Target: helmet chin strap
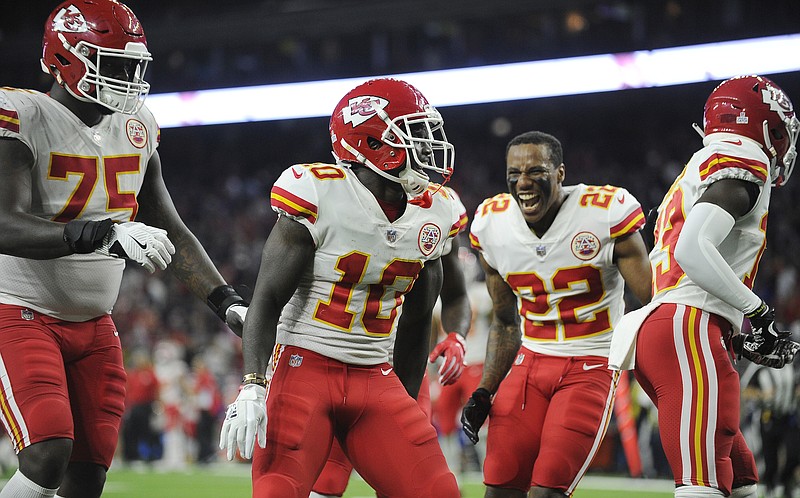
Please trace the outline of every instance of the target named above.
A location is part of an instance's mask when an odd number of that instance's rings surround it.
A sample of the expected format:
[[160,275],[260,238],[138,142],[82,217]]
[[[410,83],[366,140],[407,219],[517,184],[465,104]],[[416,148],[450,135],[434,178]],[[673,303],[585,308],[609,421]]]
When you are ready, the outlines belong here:
[[399,176],[400,182],[409,198],[412,198],[422,194],[426,191],[430,182],[427,175],[408,166],[406,166]]
[[429,184],[429,177],[425,174],[415,170],[408,165],[409,160],[407,155],[406,165],[398,176],[394,176],[382,170],[375,165],[342,138],[339,143],[353,155],[357,161],[364,164],[377,174],[389,180],[400,184],[409,199],[416,197],[422,194],[426,191]]

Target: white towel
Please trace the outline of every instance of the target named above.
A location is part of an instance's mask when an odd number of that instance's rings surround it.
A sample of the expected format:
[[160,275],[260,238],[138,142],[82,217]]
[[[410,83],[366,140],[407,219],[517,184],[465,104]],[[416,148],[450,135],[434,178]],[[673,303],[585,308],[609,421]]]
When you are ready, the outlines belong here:
[[636,341],[639,329],[644,321],[659,304],[652,302],[634,311],[625,314],[618,323],[614,329],[611,342],[608,361],[608,368],[614,370],[632,370],[635,366],[635,357]]

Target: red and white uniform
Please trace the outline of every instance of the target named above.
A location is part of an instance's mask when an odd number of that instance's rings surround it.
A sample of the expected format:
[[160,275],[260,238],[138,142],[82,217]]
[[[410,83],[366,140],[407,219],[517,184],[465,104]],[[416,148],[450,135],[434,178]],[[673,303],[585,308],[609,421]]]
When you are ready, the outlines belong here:
[[389,222],[375,198],[348,169],[328,164],[294,165],[283,172],[270,193],[273,210],[291,217],[307,227],[317,246],[314,263],[281,314],[277,338],[278,344],[302,347],[349,364],[374,365],[388,361],[404,294],[408,291],[425,263],[441,256],[447,240],[459,232],[466,223],[458,206],[446,189],[439,189],[431,206],[426,208],[409,203],[403,215],[397,221]]
[[673,252],[684,221],[698,199],[711,184],[722,179],[732,178],[752,182],[762,187],[754,208],[736,221],[730,233],[717,249],[742,281],[751,288],[766,244],[766,226],[771,182],[767,157],[757,145],[747,140],[717,140],[695,153],[667,193],[659,209],[655,246],[650,255],[654,281],[654,309],[640,327],[635,350],[636,378],[658,407],[661,439],[677,485],[714,486],[727,494],[733,483],[757,482],[757,473],[752,455],[743,442],[739,426],[739,382],[725,345],[742,324],[743,314],[693,282],[675,261]]
[[721,139],[712,143],[695,154],[667,193],[659,208],[655,246],[650,255],[654,279],[653,302],[658,303],[666,302],[683,304],[699,308],[725,318],[738,332],[743,320],[743,313],[697,285],[686,275],[674,259],[673,252],[684,221],[698,199],[711,184],[722,179],[738,179],[755,183],[763,188],[753,209],[737,221],[730,233],[718,247],[719,252],[741,280],[751,288],[757,272],[759,262],[766,245],[766,229],[768,209],[771,194],[768,159],[759,146],[748,140],[734,142]]
[[[299,482],[306,495],[328,458],[334,434],[356,469],[377,491],[389,496],[435,496],[435,490],[454,483],[428,418],[406,391],[389,364],[389,349],[393,344],[403,300],[425,263],[441,256],[446,241],[464,227],[463,209],[446,190],[431,186],[432,202],[428,208],[409,203],[401,217],[390,223],[375,198],[350,170],[338,165],[316,163],[290,166],[277,180],[271,191],[271,205],[281,216],[289,216],[307,228],[316,245],[313,267],[309,267],[280,316],[268,398],[267,449],[255,448],[253,463],[254,496],[294,496]],[[386,474],[387,467],[397,471]]]
[[[318,494],[327,495],[342,496],[346,489],[352,472],[353,466],[344,453],[338,441],[334,441],[328,460],[313,486],[312,490]],[[417,399],[419,405],[427,416],[431,419],[433,408],[431,404],[430,389],[430,383],[426,370]],[[455,191],[448,187],[445,187],[460,213],[460,231],[467,226],[467,218],[466,209]],[[452,247],[452,237],[446,241],[442,254],[448,254]],[[391,362],[393,346],[389,352]]]
[[[109,315],[118,295],[125,261],[92,253],[39,261],[0,254],[0,366],[2,381],[3,422],[17,451],[35,442],[58,437],[75,438],[72,459],[109,465],[116,446],[118,426],[124,405],[125,379],[119,337]],[[110,114],[94,127],[88,127],[64,106],[39,91],[0,88],[0,137],[15,138],[27,145],[36,160],[31,172],[31,215],[63,223],[75,219],[98,220],[108,218],[126,222],[135,218],[138,206],[136,197],[143,181],[146,164],[158,145],[159,129],[146,107],[136,115]]]
[[489,264],[498,271],[517,296],[523,345],[517,360],[496,394],[490,416],[484,477],[487,485],[527,490],[530,486],[557,488],[571,495],[597,451],[611,415],[616,376],[606,368],[612,329],[624,312],[624,280],[613,261],[615,239],[634,233],[644,225],[644,216],[639,202],[622,187],[578,185],[564,187],[567,196],[549,230],[540,238],[529,228],[511,194],[502,194],[486,200],[478,207],[471,229],[471,242]]
[[[0,89],[0,137],[19,138],[34,154],[35,164],[31,172],[32,200],[30,214],[41,218],[65,223],[74,219],[99,220],[109,218],[120,221],[129,221],[135,218],[138,208],[136,197],[141,187],[148,161],[158,145],[159,130],[151,113],[145,108],[133,116],[115,113],[104,117],[100,123],[89,129],[71,111],[47,95],[30,90]],[[121,259],[90,253],[72,255],[50,260],[34,260],[0,254],[0,302],[26,307],[54,317],[69,321],[85,321],[110,312],[117,298],[125,262]]]

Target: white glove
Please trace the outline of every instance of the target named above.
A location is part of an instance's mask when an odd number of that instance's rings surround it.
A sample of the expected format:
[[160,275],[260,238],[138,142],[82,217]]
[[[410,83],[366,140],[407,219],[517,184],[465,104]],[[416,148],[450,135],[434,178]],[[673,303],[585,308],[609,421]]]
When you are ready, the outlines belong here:
[[167,236],[167,231],[137,222],[114,223],[104,239],[102,245],[95,251],[100,254],[132,260],[136,262],[153,274],[157,265],[163,271],[171,261],[171,255],[175,253],[175,248]]
[[234,304],[229,306],[225,314],[226,318],[225,321],[229,328],[235,332],[240,337],[242,336],[242,332],[248,308],[245,304]]
[[246,460],[252,457],[256,437],[261,448],[266,447],[266,426],[267,422],[266,405],[266,388],[257,384],[248,384],[243,386],[235,401],[228,406],[220,435],[219,449],[227,449],[227,459],[232,461],[236,447]]

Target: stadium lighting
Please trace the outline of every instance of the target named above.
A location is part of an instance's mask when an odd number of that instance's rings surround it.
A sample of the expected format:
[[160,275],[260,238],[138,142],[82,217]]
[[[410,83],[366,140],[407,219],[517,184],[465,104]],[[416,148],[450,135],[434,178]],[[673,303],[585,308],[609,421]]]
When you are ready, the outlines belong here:
[[[800,59],[786,55],[800,52],[800,34],[651,50],[433,71],[386,75],[402,79],[416,86],[438,107],[454,106],[664,86],[725,79],[740,74],[771,74],[800,70]],[[368,78],[356,78],[157,94],[148,96],[147,104],[163,128],[319,117],[328,116],[342,95]]]

